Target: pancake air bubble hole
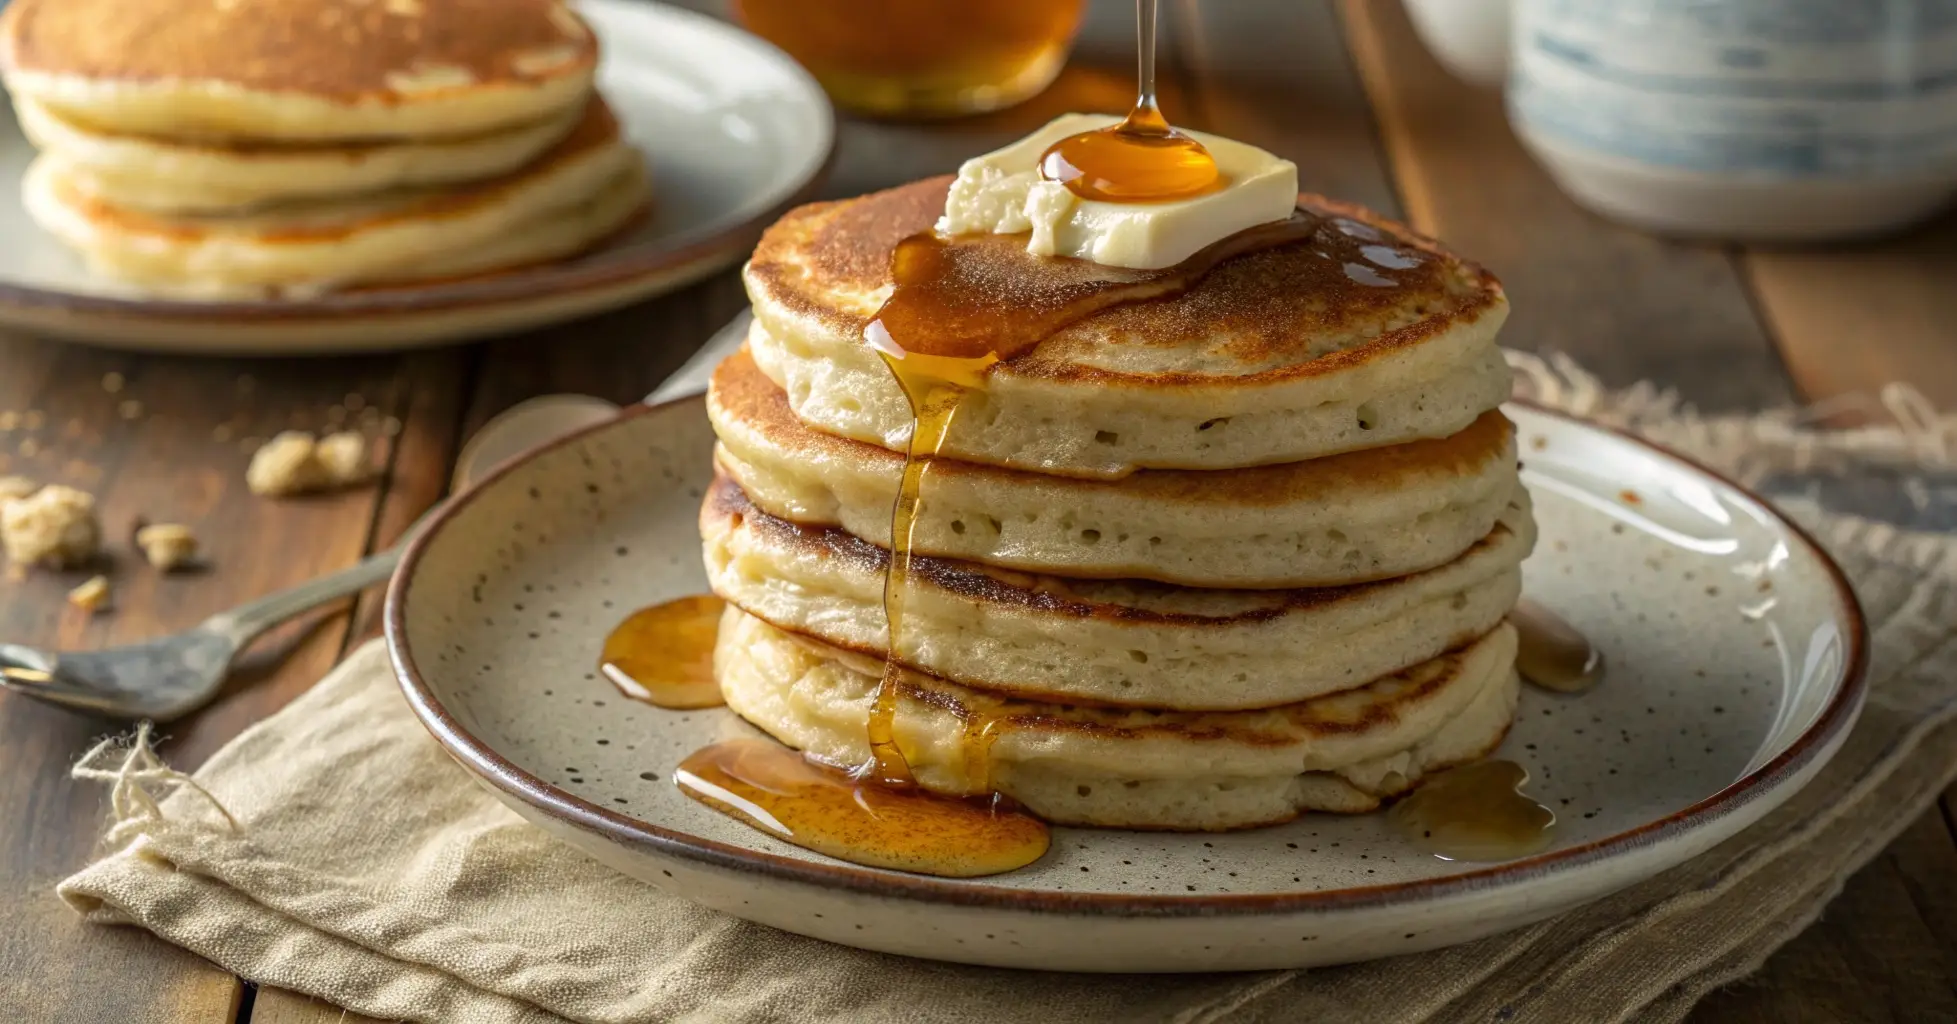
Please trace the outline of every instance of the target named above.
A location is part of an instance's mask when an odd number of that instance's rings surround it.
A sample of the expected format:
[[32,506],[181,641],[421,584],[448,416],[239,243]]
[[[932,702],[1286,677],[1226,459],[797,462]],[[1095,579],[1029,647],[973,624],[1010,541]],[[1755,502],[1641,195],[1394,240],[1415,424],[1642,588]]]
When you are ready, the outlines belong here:
[[1130,650],[1128,653],[1132,660],[1138,663],[1146,664],[1149,660],[1148,656],[1145,652],[1138,650]]
[[981,516],[982,520],[987,529],[993,534],[996,535],[1001,534],[1003,525],[999,519],[989,516]]
[[1358,407],[1356,415],[1358,427],[1362,430],[1372,430],[1379,424],[1379,417],[1376,409],[1371,404],[1363,404]]
[[1101,535],[1100,531],[1093,529],[1082,530],[1080,536],[1082,541],[1090,545],[1095,544],[1101,539]]
[[1079,796],[1084,798],[1091,796],[1092,790],[1091,786],[1083,785],[1078,785],[1076,791]]
[[962,520],[953,520],[950,524],[950,528],[954,534],[963,535],[966,531],[966,526]]
[[1098,443],[1105,445],[1113,445],[1118,443],[1119,439],[1118,433],[1109,431],[1097,431],[1093,439]]
[[1215,427],[1226,425],[1229,421],[1228,417],[1209,419],[1201,423],[1196,427],[1197,431],[1201,432],[1210,430]]

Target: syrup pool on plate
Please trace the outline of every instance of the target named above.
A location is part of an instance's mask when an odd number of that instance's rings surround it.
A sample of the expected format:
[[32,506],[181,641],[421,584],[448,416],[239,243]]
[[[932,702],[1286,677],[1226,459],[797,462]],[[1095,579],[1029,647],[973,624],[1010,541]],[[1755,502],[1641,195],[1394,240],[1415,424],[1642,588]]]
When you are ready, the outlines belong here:
[[1389,821],[1400,834],[1421,849],[1448,860],[1477,861],[1502,861],[1534,854],[1547,848],[1553,836],[1556,819],[1552,810],[1521,792],[1529,777],[1521,765],[1507,760],[1488,760],[1453,768],[1427,778],[1388,812]]
[[724,702],[713,674],[713,655],[718,625],[726,603],[712,595],[691,595],[638,610],[617,625],[605,639],[598,670],[627,697],[665,708],[682,710],[717,706]]
[[1566,693],[1579,693],[1594,687],[1605,675],[1605,660],[1601,651],[1573,626],[1537,602],[1524,599],[1507,616],[1518,632],[1517,670],[1525,680],[1543,688]]
[[719,742],[688,756],[674,776],[685,793],[780,839],[853,863],[951,877],[974,877],[1014,870],[1038,860],[1048,849],[1051,834],[1045,824],[996,797],[961,798],[937,794],[913,785],[895,786],[866,783],[851,774],[813,761],[771,740],[745,739]]

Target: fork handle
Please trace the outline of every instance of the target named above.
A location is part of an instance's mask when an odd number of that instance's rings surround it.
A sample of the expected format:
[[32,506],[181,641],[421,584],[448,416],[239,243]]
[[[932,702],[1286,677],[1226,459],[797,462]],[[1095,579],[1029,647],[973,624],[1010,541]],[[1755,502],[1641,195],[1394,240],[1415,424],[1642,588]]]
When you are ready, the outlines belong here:
[[226,636],[241,648],[266,630],[325,603],[360,591],[389,577],[400,560],[401,548],[397,546],[363,559],[351,567],[266,596],[208,618],[201,627]]

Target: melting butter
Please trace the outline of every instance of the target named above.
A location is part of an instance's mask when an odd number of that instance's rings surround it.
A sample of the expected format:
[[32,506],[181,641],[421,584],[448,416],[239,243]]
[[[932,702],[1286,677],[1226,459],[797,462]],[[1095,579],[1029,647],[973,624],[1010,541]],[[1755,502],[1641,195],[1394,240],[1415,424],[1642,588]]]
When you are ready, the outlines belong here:
[[1062,182],[1043,180],[1038,166],[1044,152],[1067,137],[1120,123],[1117,117],[1069,113],[1015,143],[963,163],[935,229],[942,234],[1029,234],[1027,250],[1035,255],[1073,257],[1112,267],[1154,269],[1175,266],[1209,245],[1254,226],[1288,218],[1298,201],[1296,165],[1255,147],[1206,133],[1186,132],[1212,155],[1222,180],[1221,188],[1185,199],[1142,203],[1117,203],[1080,198]]

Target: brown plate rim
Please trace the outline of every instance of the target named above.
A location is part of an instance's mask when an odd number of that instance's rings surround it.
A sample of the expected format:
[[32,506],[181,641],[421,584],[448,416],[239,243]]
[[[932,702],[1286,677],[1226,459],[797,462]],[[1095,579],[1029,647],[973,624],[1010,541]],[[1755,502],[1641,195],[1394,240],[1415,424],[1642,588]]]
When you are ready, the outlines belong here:
[[204,301],[88,294],[0,281],[0,307],[115,317],[121,319],[233,324],[312,323],[377,316],[394,317],[493,307],[598,290],[697,264],[712,258],[751,249],[766,225],[813,197],[835,166],[839,121],[819,84],[792,58],[771,43],[716,18],[663,3],[666,10],[746,38],[747,43],[772,51],[786,67],[800,73],[810,96],[820,99],[825,119],[822,154],[808,175],[775,201],[746,218],[676,246],[659,238],[607,247],[581,257],[462,280],[418,286],[412,284],[303,299],[268,301]]
[[1514,886],[1661,842],[1735,811],[1776,788],[1811,761],[1854,721],[1866,697],[1869,641],[1866,620],[1851,584],[1837,563],[1811,535],[1750,490],[1692,458],[1624,431],[1519,399],[1514,403],[1578,427],[1606,433],[1715,480],[1768,516],[1815,557],[1827,572],[1840,617],[1848,624],[1842,684],[1815,722],[1774,759],[1694,804],[1634,828],[1582,845],[1434,879],[1312,892],[1175,896],[1052,892],[973,883],[846,864],[814,862],[707,839],[626,816],[580,798],[528,772],[470,733],[446,710],[419,673],[406,638],[405,615],[419,564],[435,537],[478,496],[530,461],[641,417],[664,414],[705,398],[697,393],[658,404],[632,406],[618,417],[569,434],[507,463],[437,509],[410,542],[387,588],[384,611],[385,643],[403,693],[415,715],[454,759],[498,790],[541,813],[620,845],[647,849],[714,868],[754,873],[789,882],[886,898],[997,909],[1114,917],[1177,917],[1345,911],[1408,904]]

